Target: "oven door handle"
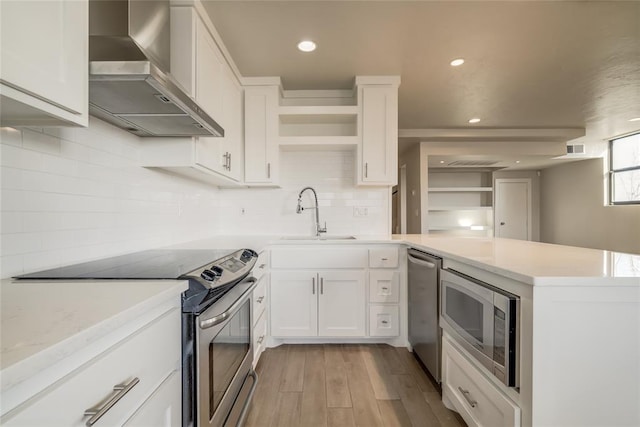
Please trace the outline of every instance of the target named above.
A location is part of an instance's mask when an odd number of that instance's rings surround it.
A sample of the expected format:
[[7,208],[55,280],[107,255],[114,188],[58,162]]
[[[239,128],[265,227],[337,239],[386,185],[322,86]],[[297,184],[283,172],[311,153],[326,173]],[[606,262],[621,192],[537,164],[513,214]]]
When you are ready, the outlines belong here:
[[246,280],[254,283],[226,310],[226,311],[218,315],[211,318],[200,321],[199,325],[201,329],[207,329],[219,324],[223,322],[235,314],[235,313],[246,300],[246,296],[251,293],[256,286],[257,280],[252,277]]

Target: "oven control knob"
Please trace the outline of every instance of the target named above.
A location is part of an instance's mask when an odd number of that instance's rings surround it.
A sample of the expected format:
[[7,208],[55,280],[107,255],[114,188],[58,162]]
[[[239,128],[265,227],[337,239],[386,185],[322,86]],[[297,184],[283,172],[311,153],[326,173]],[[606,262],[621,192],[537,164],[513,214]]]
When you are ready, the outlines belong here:
[[212,266],[210,269],[206,269],[201,273],[201,277],[209,282],[214,281],[219,278],[222,274],[223,272],[221,268],[216,266]]
[[257,253],[254,251],[249,249],[245,249],[247,250],[244,250],[240,258],[241,260],[242,261],[246,263],[248,261],[253,257],[257,257]]

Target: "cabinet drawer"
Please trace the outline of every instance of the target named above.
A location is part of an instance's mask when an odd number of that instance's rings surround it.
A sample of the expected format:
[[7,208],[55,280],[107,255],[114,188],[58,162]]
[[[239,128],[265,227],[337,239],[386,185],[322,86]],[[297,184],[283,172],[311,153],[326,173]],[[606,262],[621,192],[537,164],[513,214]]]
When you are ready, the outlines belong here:
[[292,249],[288,248],[284,249],[277,248],[272,250],[271,255],[271,268],[316,269],[365,268],[367,263],[367,249],[359,247],[342,247],[337,247],[317,249],[313,249],[309,247]]
[[175,308],[166,313],[121,342],[114,346],[29,400],[24,405],[9,413],[3,420],[3,426],[32,426],[47,425],[84,426],[88,419],[84,414],[85,410],[101,404],[106,398],[114,393],[114,386],[131,382],[135,377],[140,380],[96,422],[96,426],[122,425],[134,412],[143,403],[171,372],[179,368],[181,357],[181,309]]
[[259,318],[253,331],[253,340],[254,362],[254,366],[256,365],[261,354],[264,350],[266,345],[267,333],[267,321],[266,323],[267,314],[263,312],[263,315]]
[[164,381],[152,395],[123,426],[129,427],[145,427],[152,426],[175,427],[181,426],[182,420],[181,406],[182,402],[182,391],[181,376],[180,372],[176,370]]
[[398,265],[398,247],[382,247],[380,248],[374,248],[369,250],[369,267],[374,268],[396,268]]
[[269,268],[269,251],[262,251],[259,255],[257,260],[255,266],[252,271],[252,275],[257,279],[261,278]]
[[475,367],[471,363],[463,354],[450,343],[446,337],[443,341],[443,393],[454,405],[469,426],[505,427],[520,426],[520,408],[504,394]]
[[381,271],[370,271],[369,276],[369,298],[370,302],[385,303],[399,303],[399,293],[400,271],[379,270]]
[[399,310],[397,305],[370,305],[369,314],[369,336],[386,337],[399,336]]
[[264,311],[268,303],[267,298],[267,287],[268,275],[263,275],[259,280],[257,286],[253,291],[252,298],[252,319],[254,326]]

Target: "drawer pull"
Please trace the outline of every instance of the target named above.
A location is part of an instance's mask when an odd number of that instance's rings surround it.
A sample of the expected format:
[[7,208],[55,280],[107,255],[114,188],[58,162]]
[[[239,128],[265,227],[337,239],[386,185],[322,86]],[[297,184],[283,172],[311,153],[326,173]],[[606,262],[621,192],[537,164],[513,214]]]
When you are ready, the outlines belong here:
[[257,268],[261,269],[264,269],[266,266],[266,264],[262,263],[264,264],[259,264],[261,265]]
[[257,341],[258,344],[261,344],[264,340],[264,335],[262,336],[260,336]]
[[390,323],[386,320],[382,320],[381,323],[386,325],[386,324]]
[[389,259],[387,258],[381,258],[381,261],[386,261]]
[[259,296],[261,297],[257,298],[257,303],[262,303],[263,299],[264,301],[264,296]]
[[388,287],[382,287],[381,289],[385,291],[389,290],[388,289]]
[[90,416],[86,423],[86,427],[91,427],[121,399],[136,385],[140,382],[139,378],[136,377],[127,383],[114,385],[112,393],[106,400],[95,406],[84,411],[84,416]]
[[462,387],[458,387],[459,390],[472,408],[475,408],[477,405],[477,401],[471,399],[470,397],[470,393],[468,390],[464,390]]

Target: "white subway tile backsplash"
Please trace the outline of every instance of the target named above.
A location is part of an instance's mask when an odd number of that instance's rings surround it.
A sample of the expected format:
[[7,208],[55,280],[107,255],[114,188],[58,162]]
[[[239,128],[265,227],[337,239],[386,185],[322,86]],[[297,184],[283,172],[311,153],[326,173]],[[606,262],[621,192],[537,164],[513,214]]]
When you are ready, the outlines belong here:
[[[33,128],[22,130],[2,128],[0,144],[0,164],[2,221],[0,232],[2,253],[0,259],[1,277],[188,241],[218,235],[301,235],[315,233],[315,213],[312,209],[296,215],[297,195],[303,187],[312,186],[318,191],[321,223],[326,221],[329,234],[377,234],[389,232],[389,195],[388,188],[359,188],[354,185],[355,153],[342,151],[282,152],[280,162],[280,188],[220,189],[139,166],[144,140],[91,117],[89,128]],[[366,217],[354,217],[354,207],[367,207]],[[302,206],[311,206],[313,197],[305,193]]]

